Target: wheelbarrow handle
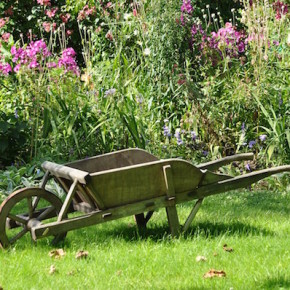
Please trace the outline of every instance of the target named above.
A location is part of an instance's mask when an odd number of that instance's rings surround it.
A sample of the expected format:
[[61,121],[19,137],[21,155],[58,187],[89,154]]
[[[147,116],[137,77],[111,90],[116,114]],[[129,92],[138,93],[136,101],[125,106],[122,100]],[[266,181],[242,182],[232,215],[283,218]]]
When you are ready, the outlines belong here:
[[273,168],[267,169],[262,170],[254,172],[224,180],[208,185],[202,186],[189,193],[188,197],[203,198],[207,196],[224,192],[237,189],[246,187],[260,180],[275,174],[283,172],[290,172],[290,165],[284,165],[286,166],[281,166]]
[[212,171],[216,170],[222,166],[226,165],[235,161],[253,160],[254,158],[254,154],[252,153],[242,153],[244,154],[239,154],[225,157],[225,158],[220,159],[212,161],[195,166],[200,169],[207,169],[211,171]]

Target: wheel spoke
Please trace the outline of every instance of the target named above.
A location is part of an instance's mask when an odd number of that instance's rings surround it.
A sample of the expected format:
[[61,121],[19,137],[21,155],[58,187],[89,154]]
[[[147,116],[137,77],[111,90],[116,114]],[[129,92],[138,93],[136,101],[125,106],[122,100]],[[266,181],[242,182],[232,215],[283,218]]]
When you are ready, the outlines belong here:
[[12,244],[16,241],[16,240],[21,238],[22,236],[26,234],[28,230],[27,229],[26,227],[21,230],[23,231],[20,231],[20,232],[8,241]]
[[32,197],[27,197],[28,210],[29,214],[29,218],[32,218],[33,216],[33,208],[32,201]]
[[32,208],[34,212],[37,207],[40,200],[40,198],[38,195],[37,197],[34,197],[32,204]]
[[15,215],[10,213],[8,214],[8,218],[9,218],[17,222],[22,224],[26,224],[27,222],[27,220],[22,217],[18,216],[20,215]]
[[37,217],[37,221],[38,220],[40,221],[45,219],[49,214],[55,210],[55,207],[53,206],[51,206],[47,208]]

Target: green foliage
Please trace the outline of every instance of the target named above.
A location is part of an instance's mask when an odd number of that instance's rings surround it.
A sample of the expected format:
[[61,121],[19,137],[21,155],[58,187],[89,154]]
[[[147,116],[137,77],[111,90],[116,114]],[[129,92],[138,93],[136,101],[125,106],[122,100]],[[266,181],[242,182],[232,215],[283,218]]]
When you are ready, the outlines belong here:
[[22,159],[27,152],[24,151],[27,147],[27,144],[29,136],[28,125],[26,121],[20,119],[17,112],[17,108],[15,108],[15,113],[10,113],[0,112],[0,166],[4,166],[11,165],[11,163],[18,159],[18,160]]

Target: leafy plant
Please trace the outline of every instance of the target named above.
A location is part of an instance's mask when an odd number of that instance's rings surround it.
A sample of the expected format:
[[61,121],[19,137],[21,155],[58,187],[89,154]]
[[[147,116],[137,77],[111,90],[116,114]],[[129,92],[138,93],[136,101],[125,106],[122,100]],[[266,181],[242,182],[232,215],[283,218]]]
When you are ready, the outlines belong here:
[[26,156],[29,140],[29,130],[28,124],[25,120],[21,120],[18,115],[17,109],[15,107],[15,113],[10,113],[0,112],[0,166],[5,166],[9,165],[16,160],[20,160]]

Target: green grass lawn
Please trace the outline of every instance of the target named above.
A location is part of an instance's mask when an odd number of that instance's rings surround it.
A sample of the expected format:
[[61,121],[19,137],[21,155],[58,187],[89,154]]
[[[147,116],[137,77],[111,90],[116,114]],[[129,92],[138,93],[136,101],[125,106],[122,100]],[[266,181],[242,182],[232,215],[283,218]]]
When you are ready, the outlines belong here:
[[[82,229],[68,233],[63,248],[67,254],[60,259],[50,258],[49,253],[53,248],[46,239],[38,241],[37,245],[32,245],[29,236],[23,238],[12,248],[6,251],[0,251],[0,285],[4,290],[17,289],[290,289],[290,279],[289,196],[264,191],[252,192],[238,191],[206,198],[188,233],[173,241],[170,237],[164,208],[154,214],[145,232],[138,232],[132,217]],[[202,276],[212,268],[226,272],[226,277],[206,279]],[[194,203],[187,203],[178,207],[182,224]],[[86,259],[76,260],[75,255],[80,250],[86,250],[90,253]],[[200,255],[207,257],[205,262],[197,262],[196,257]],[[232,253],[223,250],[224,243],[233,249]],[[53,275],[49,274],[51,264],[57,269]]]

